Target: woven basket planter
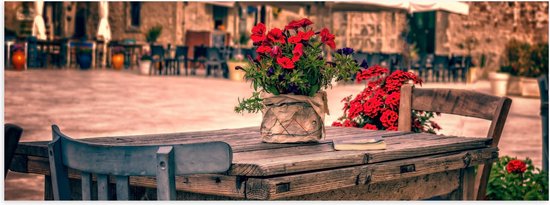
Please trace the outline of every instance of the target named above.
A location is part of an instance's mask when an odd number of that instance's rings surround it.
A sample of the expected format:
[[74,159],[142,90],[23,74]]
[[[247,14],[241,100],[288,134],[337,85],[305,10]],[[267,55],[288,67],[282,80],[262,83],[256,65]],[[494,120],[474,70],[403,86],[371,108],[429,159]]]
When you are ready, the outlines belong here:
[[263,117],[261,128],[261,133],[262,141],[268,143],[299,143],[316,142],[323,138],[325,133],[324,124],[324,117],[328,112],[326,92],[319,92],[313,97],[298,95],[277,95],[263,94],[262,96],[265,107],[262,111]]

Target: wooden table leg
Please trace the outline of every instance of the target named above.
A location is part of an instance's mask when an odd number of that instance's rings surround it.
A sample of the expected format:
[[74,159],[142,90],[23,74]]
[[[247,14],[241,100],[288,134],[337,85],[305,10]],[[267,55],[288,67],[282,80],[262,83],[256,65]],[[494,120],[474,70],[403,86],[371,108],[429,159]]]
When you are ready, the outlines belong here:
[[460,184],[459,191],[463,193],[461,193],[462,200],[474,200],[475,198],[475,177],[476,179],[475,172],[475,167],[468,167],[466,168],[461,170],[460,178]]

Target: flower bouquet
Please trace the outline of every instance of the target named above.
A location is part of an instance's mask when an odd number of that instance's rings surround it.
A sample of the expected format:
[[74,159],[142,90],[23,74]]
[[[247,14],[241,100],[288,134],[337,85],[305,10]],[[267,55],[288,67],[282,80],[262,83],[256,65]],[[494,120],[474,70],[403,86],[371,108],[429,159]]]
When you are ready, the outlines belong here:
[[261,134],[263,142],[279,143],[316,142],[324,136],[324,116],[329,113],[326,94],[323,90],[331,86],[332,79],[341,80],[350,80],[359,70],[359,64],[352,58],[353,48],[340,49],[334,55],[334,61],[330,62],[325,59],[324,46],[335,49],[334,35],[324,28],[318,32],[309,27],[314,23],[305,18],[300,20],[291,22],[282,30],[278,28],[273,28],[267,32],[265,25],[261,23],[253,27],[251,36],[258,56],[255,60],[248,56],[247,66],[234,68],[245,72],[245,79],[252,82],[254,90],[251,98],[240,100],[234,111],[241,113],[245,111],[255,113],[262,110],[263,116],[261,128]]
[[[410,82],[421,85],[422,81],[414,73],[397,70],[390,74],[387,68],[382,67],[378,65],[374,65],[360,72],[356,77],[357,82],[367,81],[366,88],[352,99],[352,95],[341,100],[345,103],[343,110],[345,114],[339,118],[339,121],[333,122],[332,126],[357,127],[373,130],[397,130],[399,111],[400,89],[403,84]],[[425,132],[434,133],[442,128],[434,121],[430,119],[434,118],[433,112],[413,111],[412,116],[412,131],[417,132]],[[361,67],[368,67],[367,62],[363,62]]]

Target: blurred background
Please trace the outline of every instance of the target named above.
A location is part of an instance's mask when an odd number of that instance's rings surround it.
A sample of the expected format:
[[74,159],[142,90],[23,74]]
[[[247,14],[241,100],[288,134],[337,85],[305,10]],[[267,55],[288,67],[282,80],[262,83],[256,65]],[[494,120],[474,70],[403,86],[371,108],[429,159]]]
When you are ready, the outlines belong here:
[[[70,136],[77,138],[139,134],[177,132],[258,126],[261,120],[261,114],[240,115],[232,112],[238,98],[248,97],[251,88],[233,68],[241,64],[246,57],[256,55],[249,37],[251,28],[258,23],[264,23],[268,29],[275,27],[282,28],[290,21],[308,18],[312,20],[315,31],[326,28],[336,35],[336,48],[352,47],[359,62],[366,60],[370,65],[379,64],[394,70],[412,71],[424,79],[424,87],[441,87],[469,89],[513,98],[513,103],[500,145],[501,154],[533,159],[537,168],[542,166],[542,130],[541,115],[549,112],[541,110],[544,104],[539,87],[537,78],[548,74],[548,2],[513,2],[403,1],[365,1],[297,2],[238,2],[226,1],[196,2],[113,2],[60,2],[44,1],[4,2],[5,122],[19,124],[24,130],[21,141],[50,140],[51,134],[50,125],[56,123]],[[10,172],[5,182],[5,200],[43,199],[43,177]],[[460,117],[443,115],[437,119],[442,128],[441,134],[484,137],[489,126],[489,122]],[[340,99],[362,91],[363,85],[357,84],[336,85],[329,93],[329,103],[331,114],[324,123],[328,126],[342,114]]]

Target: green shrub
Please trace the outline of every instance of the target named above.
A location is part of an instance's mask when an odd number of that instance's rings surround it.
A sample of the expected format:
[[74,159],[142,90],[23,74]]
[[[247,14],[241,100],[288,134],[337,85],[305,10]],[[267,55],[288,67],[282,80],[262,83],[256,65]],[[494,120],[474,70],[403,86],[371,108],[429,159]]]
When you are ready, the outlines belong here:
[[548,174],[533,166],[532,162],[528,157],[524,162],[527,168],[522,172],[510,172],[506,169],[509,162],[516,159],[508,156],[504,156],[494,163],[491,172],[487,188],[487,199],[494,200],[548,200]]
[[146,32],[145,37],[146,35],[146,40],[148,43],[152,43],[156,42],[159,36],[161,35],[163,27],[159,25],[151,28]]

